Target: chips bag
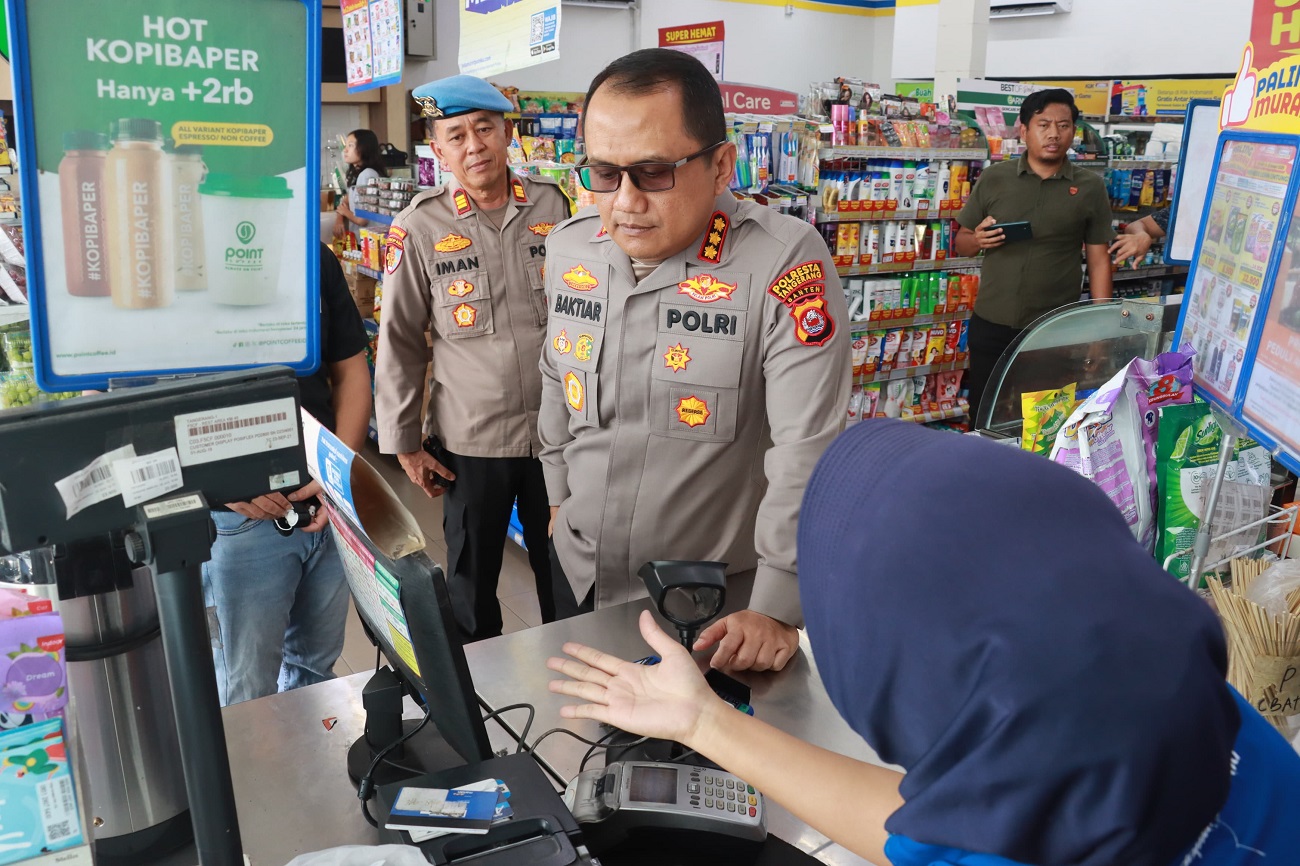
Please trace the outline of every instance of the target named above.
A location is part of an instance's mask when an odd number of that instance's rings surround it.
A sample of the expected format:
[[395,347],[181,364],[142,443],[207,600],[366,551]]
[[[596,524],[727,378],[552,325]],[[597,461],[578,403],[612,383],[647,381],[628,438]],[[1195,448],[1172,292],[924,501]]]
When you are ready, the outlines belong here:
[[1075,394],[1077,383],[1071,383],[1059,389],[1023,393],[1021,398],[1023,418],[1021,449],[1046,456],[1051,453],[1058,432],[1065,423],[1076,403]]

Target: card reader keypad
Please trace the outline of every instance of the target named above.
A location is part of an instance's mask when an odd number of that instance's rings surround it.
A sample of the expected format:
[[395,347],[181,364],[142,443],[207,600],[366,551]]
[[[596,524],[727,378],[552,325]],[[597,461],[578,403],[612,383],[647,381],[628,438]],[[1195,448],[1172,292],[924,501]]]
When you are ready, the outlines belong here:
[[691,804],[699,809],[701,796],[703,796],[703,808],[754,819],[758,818],[758,794],[754,787],[734,779],[711,774],[707,771],[692,770],[687,788]]

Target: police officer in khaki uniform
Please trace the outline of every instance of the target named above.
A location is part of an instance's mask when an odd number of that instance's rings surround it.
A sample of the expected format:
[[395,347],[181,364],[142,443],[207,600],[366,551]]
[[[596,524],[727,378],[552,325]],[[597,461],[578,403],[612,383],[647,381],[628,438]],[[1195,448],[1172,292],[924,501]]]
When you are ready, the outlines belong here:
[[797,626],[802,622],[796,576],[796,521],[804,486],[821,452],[842,429],[851,386],[845,297],[825,243],[811,226],[756,204],[737,202],[728,190],[735,163],[718,86],[700,62],[680,52],[647,48],[613,62],[591,85],[584,114],[586,157],[578,176],[598,201],[556,230],[547,242],[546,285],[550,317],[542,361],[543,399],[539,424],[552,518],[558,617],[645,595],[636,570],[649,559],[726,561],[730,574],[757,570],[750,607],[706,628],[695,648],[717,645],[712,664],[733,669],[780,669],[797,648]]
[[[433,149],[455,181],[419,195],[394,221],[388,235],[379,349],[376,364],[376,408],[381,452],[395,453],[411,480],[433,498],[444,494],[444,530],[448,551],[448,584],[456,618],[466,641],[500,635],[503,623],[496,591],[511,510],[516,499],[545,622],[554,619],[546,529],[549,516],[536,427],[541,385],[537,364],[548,319],[542,277],[547,235],[571,213],[567,199],[554,183],[511,173],[506,160],[512,125],[502,115],[513,106],[493,86],[473,76],[458,76],[418,87],[413,94],[434,121]],[[420,419],[429,355],[426,330],[432,338],[432,373],[427,418]]]

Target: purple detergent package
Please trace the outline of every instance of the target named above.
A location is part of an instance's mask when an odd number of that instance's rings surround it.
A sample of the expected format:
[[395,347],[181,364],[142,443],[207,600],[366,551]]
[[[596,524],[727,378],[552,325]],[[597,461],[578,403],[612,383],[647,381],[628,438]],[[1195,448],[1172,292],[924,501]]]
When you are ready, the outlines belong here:
[[1153,360],[1135,359],[1076,408],[1059,433],[1050,458],[1093,480],[1121,511],[1138,541],[1153,549],[1158,497],[1155,450],[1160,407],[1192,402],[1192,350],[1188,346],[1179,351],[1163,354]]
[[52,718],[62,718],[68,701],[64,629],[60,615],[54,612],[0,619],[0,731]]

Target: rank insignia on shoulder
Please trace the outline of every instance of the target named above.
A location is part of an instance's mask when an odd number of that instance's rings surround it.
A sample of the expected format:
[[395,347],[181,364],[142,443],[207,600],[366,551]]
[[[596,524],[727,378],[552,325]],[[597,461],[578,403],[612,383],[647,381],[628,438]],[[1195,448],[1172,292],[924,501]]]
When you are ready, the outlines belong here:
[[457,216],[462,216],[468,213],[472,210],[472,204],[467,194],[464,189],[457,189],[453,194],[453,201],[456,211]]
[[587,292],[599,287],[599,280],[584,266],[580,264],[562,274],[562,279],[566,286],[576,291]]
[[689,397],[681,398],[676,408],[679,421],[692,428],[706,424],[711,413],[706,402],[693,395]]
[[679,284],[678,294],[684,294],[702,303],[710,303],[722,299],[730,299],[737,288],[736,284],[727,283],[717,279],[710,274],[699,274],[690,277]]
[[729,229],[729,219],[723,211],[715,211],[710,219],[710,224],[703,241],[698,255],[699,259],[708,263],[716,264],[722,260],[724,246]]
[[528,199],[524,185],[519,179],[514,178],[511,183],[514,200],[519,203],[527,203]]
[[585,392],[583,384],[578,375],[571,371],[564,374],[564,387],[567,404],[576,412],[583,412],[585,405]]
[[468,238],[454,233],[450,233],[435,243],[434,248],[437,252],[446,253],[451,253],[460,251],[468,248],[472,245],[472,241]]
[[469,328],[475,326],[477,315],[477,309],[472,305],[468,303],[462,303],[457,306],[453,312],[453,317],[458,328]]

